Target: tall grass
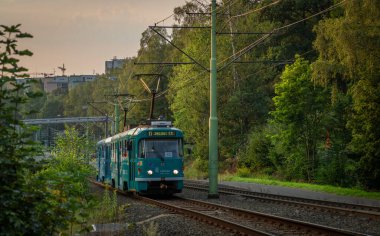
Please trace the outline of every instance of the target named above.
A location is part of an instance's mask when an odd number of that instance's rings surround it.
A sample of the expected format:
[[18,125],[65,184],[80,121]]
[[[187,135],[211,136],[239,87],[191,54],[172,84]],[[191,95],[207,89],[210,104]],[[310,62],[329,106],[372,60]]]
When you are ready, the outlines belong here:
[[242,171],[243,176],[232,175],[232,174],[221,175],[221,180],[228,181],[244,182],[278,186],[306,189],[308,190],[320,192],[330,193],[338,195],[356,197],[361,197],[380,200],[380,192],[372,192],[357,188],[346,188],[328,185],[313,184],[307,183],[291,182],[279,180],[274,178],[270,176],[266,176],[248,177],[244,175],[246,172]]

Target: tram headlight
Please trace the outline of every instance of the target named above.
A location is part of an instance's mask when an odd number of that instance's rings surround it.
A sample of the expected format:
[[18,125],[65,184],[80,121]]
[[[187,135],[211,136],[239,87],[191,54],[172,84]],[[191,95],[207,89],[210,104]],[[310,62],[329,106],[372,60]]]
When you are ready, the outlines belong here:
[[176,175],[180,172],[179,171],[175,169],[174,171],[173,169],[173,174]]
[[152,175],[153,173],[153,171],[152,170],[148,170],[147,173],[148,175]]

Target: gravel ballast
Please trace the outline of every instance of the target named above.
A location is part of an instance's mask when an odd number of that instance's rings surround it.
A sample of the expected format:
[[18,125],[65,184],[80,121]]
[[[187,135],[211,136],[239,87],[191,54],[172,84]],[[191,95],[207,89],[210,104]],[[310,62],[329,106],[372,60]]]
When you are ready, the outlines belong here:
[[155,206],[129,199],[127,200],[130,205],[126,211],[127,222],[132,226],[126,231],[126,235],[149,235],[148,232],[154,233],[152,235],[159,235],[163,236],[170,235],[197,235],[201,236],[208,235],[235,235],[232,233],[215,227],[178,214],[174,214],[164,209]]
[[[222,235],[226,236],[235,234],[226,230],[221,229],[179,214],[174,214],[165,209],[130,198],[119,196],[118,199],[119,204],[126,204],[130,205],[126,209],[126,213],[123,231],[114,232],[110,235],[160,235],[162,236],[171,235]],[[211,202],[223,205],[234,207],[280,216],[313,223],[362,233],[372,235],[380,235],[380,221],[370,220],[364,217],[360,218],[351,216],[347,216],[325,212],[318,212],[295,207],[263,202],[257,200],[236,195],[230,195],[220,194],[219,199],[207,199],[208,192],[184,189],[182,193],[176,195],[176,196]],[[108,235],[110,234],[98,233],[91,233],[91,235]],[[102,193],[103,190],[97,187]]]
[[[149,235],[151,236],[156,235],[165,236],[169,235],[194,236],[206,236],[210,235],[223,236],[237,235],[232,232],[218,228],[218,227],[207,224],[182,215],[173,213],[165,209],[130,198],[123,196],[118,196],[118,204],[121,205],[127,204],[128,206],[125,211],[125,220],[122,222],[116,222],[105,225],[96,225],[99,231],[89,233],[88,235],[123,235],[144,236]],[[93,185],[91,191],[100,196],[104,193],[104,190],[100,187]],[[108,229],[106,230],[100,230],[102,229]]]
[[360,217],[347,216],[325,212],[321,212],[308,210],[291,206],[269,203],[260,201],[250,198],[243,197],[238,195],[230,195],[220,194],[219,199],[208,199],[206,192],[187,189],[184,189],[182,194],[177,194],[177,196],[205,201],[228,206],[274,215],[293,219],[337,228],[373,235],[380,235],[380,222],[375,220],[370,220],[364,217]]

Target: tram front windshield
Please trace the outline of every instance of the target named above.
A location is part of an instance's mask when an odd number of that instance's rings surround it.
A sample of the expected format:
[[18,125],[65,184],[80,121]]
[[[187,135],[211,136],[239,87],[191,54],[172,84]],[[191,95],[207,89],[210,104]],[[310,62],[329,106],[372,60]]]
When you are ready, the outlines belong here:
[[162,158],[160,159],[167,158],[182,157],[183,155],[182,140],[180,139],[145,139],[141,140],[139,145],[140,157],[143,158]]

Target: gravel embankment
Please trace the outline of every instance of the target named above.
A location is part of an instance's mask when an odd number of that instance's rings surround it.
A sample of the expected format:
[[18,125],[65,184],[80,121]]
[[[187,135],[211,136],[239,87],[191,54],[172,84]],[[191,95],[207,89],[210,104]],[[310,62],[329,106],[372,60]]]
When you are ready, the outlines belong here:
[[[181,215],[175,214],[161,208],[128,198],[121,196],[118,198],[119,204],[127,204],[130,206],[126,210],[126,219],[123,223],[125,230],[121,232],[110,234],[113,235],[159,235],[163,236],[170,235],[200,235],[204,236],[211,235],[235,235],[232,233]],[[207,192],[196,191],[187,189],[184,189],[182,194],[175,194],[177,196],[211,202],[223,205],[261,212],[308,222],[359,232],[371,235],[380,235],[380,221],[371,221],[366,218],[362,218],[310,211],[299,208],[261,202],[256,200],[235,195],[228,195],[220,194],[220,199],[207,199]],[[103,233],[90,234],[93,235],[111,235]],[[97,187],[99,191],[104,191]]]
[[181,215],[171,213],[158,207],[130,200],[131,206],[127,210],[127,222],[134,222],[134,226],[127,230],[126,235],[149,235],[146,231],[155,232],[160,236],[173,235],[197,235],[201,236],[208,235],[233,235],[233,234],[223,230],[218,229],[217,227],[206,224]]
[[380,235],[380,221],[369,220],[363,216],[363,218],[326,213],[312,211],[294,207],[275,204],[267,203],[244,197],[235,195],[228,195],[220,194],[220,199],[207,199],[207,193],[205,192],[184,189],[183,193],[176,195],[183,197],[196,199],[229,206],[234,207],[280,216],[302,221],[310,222],[337,228],[359,232],[372,235]]
[[[130,236],[155,235],[165,236],[170,235],[193,236],[209,236],[207,235],[226,236],[235,235],[234,233],[223,230],[215,226],[212,226],[178,214],[174,214],[164,209],[129,198],[122,196],[118,196],[118,201],[119,205],[126,204],[130,205],[126,209],[126,214],[125,219],[121,224],[111,225],[106,225],[107,231],[91,233],[87,235],[126,235]],[[103,194],[104,190],[99,187],[93,186],[92,191],[98,194]],[[119,228],[124,228],[118,232],[114,230]]]

